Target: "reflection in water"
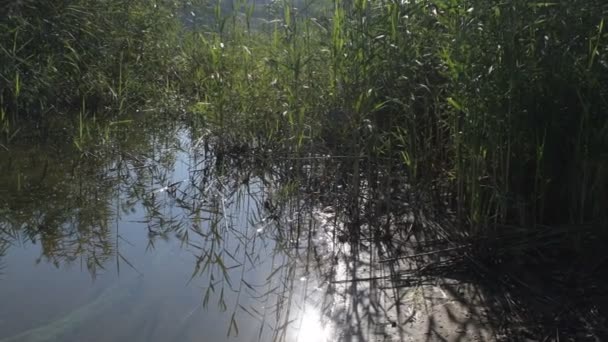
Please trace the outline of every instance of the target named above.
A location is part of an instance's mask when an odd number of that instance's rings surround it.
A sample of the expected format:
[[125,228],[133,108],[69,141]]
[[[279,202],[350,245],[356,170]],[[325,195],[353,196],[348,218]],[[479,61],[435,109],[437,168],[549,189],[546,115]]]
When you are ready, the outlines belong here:
[[330,326],[326,323],[324,323],[324,319],[318,310],[314,308],[309,308],[309,310],[304,310],[299,326],[293,330],[295,340],[300,341],[316,341],[321,342],[332,341],[332,331]]
[[223,150],[221,143],[211,148],[207,138],[194,135],[180,127],[146,125],[136,128],[118,128],[99,145],[80,151],[62,139],[53,139],[51,144],[38,144],[34,141],[15,142],[10,151],[0,151],[1,186],[0,247],[0,341],[200,341],[241,340],[332,341],[330,328],[308,291],[324,282],[315,278],[308,233],[303,230],[310,227],[312,208],[299,197],[290,195],[299,187],[285,166],[267,167],[263,154],[245,154],[241,148]]
[[56,137],[45,142],[34,139],[12,142],[10,150],[0,149],[0,342],[39,341],[345,341],[494,340],[511,299],[503,294],[505,287],[485,288],[471,275],[466,248],[450,231],[451,220],[424,210],[434,200],[383,172],[395,165],[392,159],[330,157],[303,152],[278,154],[263,146],[237,144],[194,133],[202,131],[157,120],[147,124],[103,130],[98,145],[81,145],[76,150],[67,138]]
[[[66,139],[50,139],[51,143],[38,143],[36,139],[13,142],[10,151],[0,151],[0,342],[39,341],[320,341],[393,341],[422,340],[451,320],[450,331],[463,330],[466,337],[487,336],[483,326],[470,323],[480,321],[479,315],[461,307],[445,312],[461,293],[459,289],[441,287],[423,272],[452,268],[451,260],[426,252],[438,249],[450,251],[444,241],[427,238],[415,231],[410,198],[401,197],[405,192],[380,176],[372,160],[305,154],[278,154],[265,146],[230,144],[213,137],[195,134],[202,130],[159,121],[104,131],[97,145],[80,145],[78,150]],[[403,246],[411,246],[412,239],[420,246],[412,253],[428,257],[401,261]],[[416,269],[407,267],[429,261],[437,261]]]

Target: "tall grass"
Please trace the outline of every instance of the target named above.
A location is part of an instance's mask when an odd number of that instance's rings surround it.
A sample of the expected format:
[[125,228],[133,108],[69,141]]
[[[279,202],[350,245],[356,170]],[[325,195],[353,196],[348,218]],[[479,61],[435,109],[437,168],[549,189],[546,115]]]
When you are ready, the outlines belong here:
[[86,101],[91,111],[102,112],[124,112],[139,107],[147,98],[158,96],[166,82],[175,78],[176,63],[173,53],[176,46],[179,22],[172,18],[174,4],[143,1],[70,1],[54,0],[40,3],[15,1],[3,5],[0,21],[0,89],[3,122],[15,122],[22,118],[41,120],[49,113],[68,112],[73,108],[79,108],[82,101]]
[[[81,152],[102,135],[96,118],[131,114],[146,106],[164,106],[185,116],[197,141],[212,145],[218,177],[239,166],[224,162],[232,155],[254,150],[255,155],[247,162],[261,168],[277,165],[299,204],[301,189],[308,189],[323,204],[333,204],[349,234],[334,232],[337,241],[363,236],[361,227],[371,227],[371,239],[390,240],[401,228],[409,241],[411,227],[390,220],[405,206],[417,216],[443,215],[442,238],[459,239],[457,249],[489,237],[508,236],[498,243],[520,244],[512,251],[501,251],[501,258],[519,259],[528,245],[542,245],[564,258],[581,253],[587,247],[596,251],[602,243],[590,243],[588,236],[608,238],[608,34],[606,27],[608,4],[599,0],[542,2],[481,0],[390,1],[376,0],[281,0],[265,4],[244,0],[203,2],[157,1],[52,1],[40,2],[12,2],[0,24],[0,149],[18,132],[20,122],[32,121],[43,126],[53,118],[71,117],[74,143]],[[213,244],[200,249],[209,257],[204,262],[220,274],[227,270]],[[296,229],[277,229],[279,240],[298,241],[300,226]],[[220,237],[226,217],[217,217],[212,224],[212,237]],[[212,212],[226,212],[218,197]],[[228,334],[238,330],[233,314]],[[328,154],[341,162],[322,164]],[[593,256],[576,260],[598,265]],[[108,126],[126,121],[110,117]],[[144,203],[157,213],[157,202]],[[265,168],[260,177],[266,186]],[[251,171],[241,181],[249,182]]]
[[[36,5],[16,3],[1,21],[1,117],[5,131],[18,116],[35,115],[38,119],[60,107],[77,108],[84,102],[92,113],[103,107],[126,113],[159,94],[187,97],[191,119],[205,125],[227,141],[245,141],[291,149],[299,154],[310,147],[355,157],[346,172],[355,198],[359,198],[360,185],[383,183],[377,192],[386,192],[400,183],[412,186],[415,202],[429,199],[444,212],[453,212],[462,233],[475,234],[491,231],[497,225],[512,224],[524,226],[590,223],[607,223],[608,178],[607,163],[608,130],[607,109],[608,67],[605,21],[608,5],[600,1],[553,2],[454,0],[388,2],[382,1],[281,1],[263,5],[243,0],[212,3],[91,1],[51,1]],[[377,178],[390,173],[391,182]]]
[[[514,223],[520,225],[582,223],[586,222],[605,223],[607,146],[606,93],[606,46],[601,44],[607,5],[597,2],[547,3],[513,2],[509,4],[477,1],[465,2],[436,1],[406,4],[356,3],[350,9],[337,2],[333,21],[334,81],[345,92],[338,96],[346,110],[352,113],[351,123],[360,128],[368,117],[376,128],[375,138],[392,130],[396,138],[390,145],[399,144],[404,163],[408,166],[409,180],[421,190],[455,197],[453,206],[463,227],[477,231],[498,223]],[[388,143],[385,139],[379,151],[384,153]]]

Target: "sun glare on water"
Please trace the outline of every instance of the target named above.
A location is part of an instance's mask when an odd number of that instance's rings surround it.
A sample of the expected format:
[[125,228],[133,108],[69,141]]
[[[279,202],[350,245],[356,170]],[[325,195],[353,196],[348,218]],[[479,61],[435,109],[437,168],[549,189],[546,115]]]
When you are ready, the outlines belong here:
[[332,333],[331,324],[328,324],[322,320],[320,313],[316,310],[307,310],[302,317],[299,325],[294,326],[295,332],[295,337],[292,342],[327,342],[332,341]]

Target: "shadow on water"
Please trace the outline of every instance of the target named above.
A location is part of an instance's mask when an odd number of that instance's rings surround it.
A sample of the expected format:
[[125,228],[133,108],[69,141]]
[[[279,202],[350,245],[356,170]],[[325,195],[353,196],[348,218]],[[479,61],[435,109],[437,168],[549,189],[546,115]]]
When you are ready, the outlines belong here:
[[[15,141],[8,151],[0,150],[0,211],[0,302],[0,341],[165,341],[169,340],[312,341],[486,341],[560,338],[563,321],[577,315],[584,326],[576,335],[589,340],[601,337],[602,313],[596,304],[566,303],[546,286],[536,294],[529,277],[503,263],[492,270],[464,238],[455,233],[449,216],[440,218],[429,211],[431,200],[405,183],[379,171],[399,168],[391,159],[357,158],[298,151],[279,151],[257,144],[230,143],[180,124],[155,121],[142,125],[116,126],[90,145],[77,147],[68,139],[52,139],[43,145],[31,140]],[[562,305],[551,330],[529,317],[550,303]],[[522,243],[516,234],[503,236],[502,243]]]

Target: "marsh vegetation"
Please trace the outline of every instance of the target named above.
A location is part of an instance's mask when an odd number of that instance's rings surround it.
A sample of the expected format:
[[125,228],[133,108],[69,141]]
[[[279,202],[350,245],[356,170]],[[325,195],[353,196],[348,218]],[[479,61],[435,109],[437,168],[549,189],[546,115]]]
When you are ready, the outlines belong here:
[[[0,4],[0,301],[0,337],[10,341],[76,340],[99,335],[117,316],[132,322],[106,340],[194,340],[210,328],[213,338],[296,341],[306,330],[320,333],[299,340],[408,340],[461,339],[565,341],[599,341],[607,338],[608,194],[608,4],[599,0],[579,0],[554,2],[458,0],[378,1],[374,0],[192,1],[162,0],[45,1],[9,0]],[[16,290],[28,281],[58,281],[76,292],[62,304],[50,302],[35,319],[21,320],[16,313],[33,308],[42,296],[27,304],[14,301],[26,295]],[[188,283],[186,293],[165,292],[161,301],[150,300],[162,289],[174,289]],[[49,265],[71,270],[63,277],[44,268]],[[92,285],[73,279],[79,273],[98,280]],[[441,314],[445,329],[433,319],[439,308],[454,311]],[[194,297],[201,305],[184,309]],[[314,320],[306,307],[314,306]],[[318,321],[332,322],[319,329]]]

